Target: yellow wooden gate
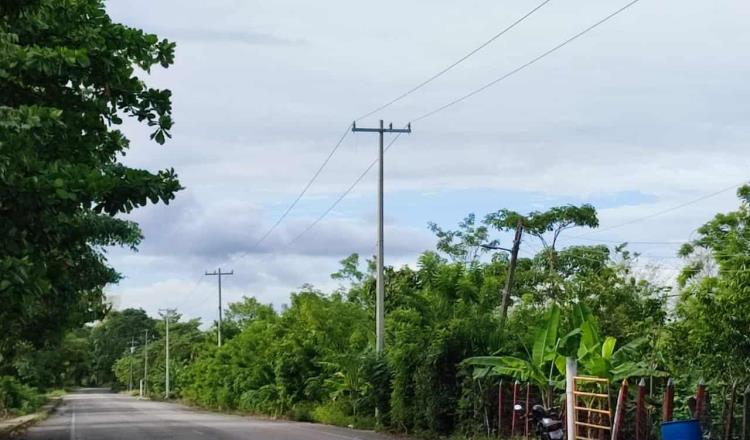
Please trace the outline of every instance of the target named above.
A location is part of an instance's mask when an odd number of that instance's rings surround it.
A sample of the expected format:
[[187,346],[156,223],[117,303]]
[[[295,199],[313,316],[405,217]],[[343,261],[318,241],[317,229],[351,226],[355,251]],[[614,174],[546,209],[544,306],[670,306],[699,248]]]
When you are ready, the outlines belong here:
[[575,423],[576,440],[604,440],[609,438],[612,428],[612,420],[609,379],[586,376],[575,376],[574,381],[574,407],[575,413],[574,417]]

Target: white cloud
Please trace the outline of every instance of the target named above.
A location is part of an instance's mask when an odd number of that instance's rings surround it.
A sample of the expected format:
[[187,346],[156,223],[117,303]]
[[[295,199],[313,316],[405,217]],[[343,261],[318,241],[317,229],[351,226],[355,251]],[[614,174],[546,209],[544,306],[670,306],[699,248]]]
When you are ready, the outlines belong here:
[[[174,303],[202,270],[227,262],[236,266],[238,275],[226,286],[230,298],[249,291],[277,304],[304,281],[327,287],[338,260],[354,250],[370,256],[374,248],[373,209],[363,203],[374,190],[370,175],[334,213],[289,250],[282,245],[313,220],[375,157],[376,137],[352,134],[288,220],[256,251],[253,245],[302,188],[352,119],[406,90],[452,62],[531,8],[528,2],[387,1],[376,4],[338,0],[323,2],[214,1],[108,1],[113,18],[178,40],[177,63],[172,69],[154,72],[150,83],[174,90],[175,138],[165,147],[149,146],[146,129],[125,125],[133,144],[125,162],[149,169],[175,167],[187,188],[170,207],[148,208],[132,216],[142,224],[147,237],[140,254],[111,253],[111,261],[129,277],[116,290],[125,305]],[[552,56],[461,104],[414,125],[414,133],[399,140],[386,157],[387,197],[414,192],[414,203],[401,203],[401,212],[387,211],[389,222],[386,238],[390,261],[409,262],[432,241],[421,225],[437,216],[459,220],[467,213],[448,197],[458,190],[523,195],[532,194],[525,208],[622,192],[648,194],[653,200],[600,209],[603,228],[646,215],[747,179],[748,112],[750,59],[742,56],[750,43],[750,5],[740,0],[643,2]],[[381,114],[396,125],[454,99],[520,65],[624,4],[615,0],[554,1],[517,28],[439,80]],[[616,240],[667,241],[684,239],[714,212],[732,209],[737,202],[731,192],[668,214],[591,236]],[[425,212],[420,208],[426,198],[445,200],[442,212]],[[195,308],[207,317],[215,307],[208,303]],[[645,246],[640,250],[665,254],[674,250]],[[362,124],[375,123],[378,114]],[[503,198],[492,202],[505,207]]]

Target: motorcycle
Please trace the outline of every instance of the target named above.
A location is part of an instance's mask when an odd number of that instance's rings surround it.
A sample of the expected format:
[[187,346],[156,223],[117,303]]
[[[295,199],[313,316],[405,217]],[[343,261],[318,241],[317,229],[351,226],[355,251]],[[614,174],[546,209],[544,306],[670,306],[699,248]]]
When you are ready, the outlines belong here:
[[[548,409],[541,405],[537,404],[532,406],[530,417],[533,422],[536,435],[539,440],[562,440],[564,437],[563,422],[557,411],[553,409]],[[524,407],[520,404],[516,404],[513,409],[518,412],[524,411]]]

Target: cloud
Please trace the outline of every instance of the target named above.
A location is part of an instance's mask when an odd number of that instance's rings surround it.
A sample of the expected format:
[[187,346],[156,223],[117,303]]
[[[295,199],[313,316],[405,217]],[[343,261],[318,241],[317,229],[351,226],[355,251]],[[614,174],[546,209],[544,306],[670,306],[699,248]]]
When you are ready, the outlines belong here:
[[[353,252],[360,252],[368,255],[373,252],[375,240],[375,215],[358,218],[332,216],[311,229],[291,245],[288,244],[312,224],[314,217],[292,217],[258,245],[259,240],[270,228],[274,219],[261,210],[243,203],[225,199],[200,201],[189,193],[184,193],[168,206],[160,205],[144,208],[129,217],[140,225],[145,237],[139,252],[139,257],[163,256],[177,258],[193,257],[201,259],[221,260],[234,255],[259,254],[296,254],[312,256],[344,257]],[[386,224],[386,232],[389,236],[388,253],[395,256],[412,255],[432,246],[432,239],[425,229],[396,224]]]
[[[374,172],[370,175],[322,222],[289,249],[284,245],[326,209],[376,157],[376,137],[350,134],[306,196],[272,236],[258,249],[253,245],[296,196],[353,119],[423,81],[529,10],[527,2],[481,0],[470,9],[449,1],[364,3],[335,0],[326,4],[298,1],[286,2],[137,0],[107,3],[114,19],[178,41],[177,65],[165,71],[155,70],[148,83],[173,90],[175,124],[173,138],[164,149],[150,144],[146,129],[125,126],[132,143],[125,163],[149,170],[175,166],[186,189],[170,207],[151,207],[134,213],[147,237],[138,255],[114,250],[109,259],[129,278],[115,288],[125,304],[175,302],[203,271],[227,263],[238,270],[227,286],[230,297],[250,292],[278,304],[305,281],[331,288],[328,276],[349,252],[374,253]],[[736,56],[750,44],[750,7],[742,0],[669,0],[640,4],[538,64],[433,117],[413,123],[413,134],[401,137],[386,154],[386,251],[393,264],[413,263],[418,253],[434,244],[424,226],[430,219],[450,228],[471,210],[480,214],[505,207],[523,211],[564,203],[597,202],[603,228],[674,206],[748,178],[746,146],[750,140],[747,118],[749,58]],[[622,5],[618,0],[551,2],[539,13],[434,83],[360,125],[371,125],[381,118],[398,126],[507,73]],[[616,241],[680,241],[716,212],[733,209],[738,203],[730,192],[661,216],[585,237]],[[674,255],[674,246],[641,245],[633,248],[658,258]],[[216,306],[208,302],[195,308],[208,318]]]

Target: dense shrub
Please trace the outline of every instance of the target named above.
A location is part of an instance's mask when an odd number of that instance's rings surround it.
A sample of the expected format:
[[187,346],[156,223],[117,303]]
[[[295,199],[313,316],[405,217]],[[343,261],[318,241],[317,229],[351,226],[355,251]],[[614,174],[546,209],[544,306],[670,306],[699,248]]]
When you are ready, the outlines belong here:
[[26,414],[34,411],[44,403],[45,397],[35,389],[25,385],[20,382],[15,378],[10,376],[0,376],[0,411],[3,415],[16,414]]
[[[386,268],[386,350],[380,355],[374,354],[374,281],[354,255],[342,261],[343,267],[332,277],[345,283],[329,294],[307,286],[292,294],[290,303],[277,310],[250,297],[230,305],[224,326],[226,339],[222,348],[216,347],[213,329],[201,334],[196,326],[183,334],[184,349],[173,351],[173,387],[176,396],[203,407],[347,426],[372,427],[433,437],[454,435],[481,436],[496,433],[497,377],[474,377],[472,367],[464,362],[468,358],[498,354],[525,358],[530,351],[538,328],[545,326],[546,316],[554,303],[563,313],[561,326],[570,327],[570,317],[577,304],[585,304],[604,329],[624,344],[663,324],[665,314],[661,288],[634,278],[631,271],[634,260],[621,247],[612,252],[604,246],[576,246],[559,250],[546,249],[529,258],[519,259],[509,316],[503,321],[500,310],[501,297],[509,262],[501,253],[490,258],[454,258],[453,262],[435,252],[424,252],[416,267]],[[163,378],[163,366],[157,358],[147,378],[156,390]],[[114,364],[118,380],[126,380],[129,355]],[[163,350],[161,339],[152,345],[154,350]],[[134,355],[140,366],[142,353],[137,349]]]
[[[386,350],[380,358],[373,353],[374,339],[374,284],[356,268],[357,258],[349,257],[337,278],[353,282],[328,295],[307,286],[291,296],[291,303],[279,312],[250,298],[231,306],[226,327],[233,329],[223,347],[217,348],[213,340],[206,340],[185,365],[174,387],[182,398],[204,407],[346,426],[375,427],[374,410],[379,409],[379,425],[400,432],[447,435],[458,432],[481,436],[495,430],[496,378],[476,380],[464,359],[499,351],[522,355],[532,342],[535,328],[543,321],[549,300],[537,293],[548,285],[547,264],[523,259],[519,281],[521,292],[502,331],[498,312],[507,261],[502,258],[488,262],[451,263],[430,251],[421,256],[418,268],[387,269],[386,310]],[[565,289],[582,291],[578,299],[588,300],[593,293],[599,293],[591,303],[602,319],[622,319],[620,314],[612,313],[608,305],[616,302],[636,313],[645,313],[651,293],[658,290],[649,285],[626,283],[621,269],[607,263],[609,255],[597,247],[590,249],[575,248],[572,252],[599,254],[600,260],[581,259],[578,273],[569,262]],[[602,280],[624,280],[606,290]],[[631,331],[629,326],[620,337],[627,339]],[[587,265],[595,264],[598,270],[592,274]],[[563,250],[562,257],[573,258]]]

